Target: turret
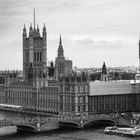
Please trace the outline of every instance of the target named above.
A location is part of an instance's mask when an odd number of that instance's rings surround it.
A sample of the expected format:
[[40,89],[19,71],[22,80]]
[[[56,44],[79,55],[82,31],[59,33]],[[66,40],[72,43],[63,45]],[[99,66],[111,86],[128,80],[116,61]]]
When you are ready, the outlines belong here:
[[36,28],[35,21],[35,7],[34,10],[34,31],[36,30],[35,26]]
[[45,22],[44,24],[43,31],[42,35],[45,40],[46,38],[46,31]]
[[23,34],[24,35],[26,35],[26,28],[24,23]]
[[24,23],[23,34],[23,47],[25,47],[25,43],[27,35],[25,25]]
[[29,35],[30,37],[33,33],[32,22],[30,25],[29,31]]
[[33,31],[32,24],[31,22],[30,24],[30,28],[29,29],[31,33]]

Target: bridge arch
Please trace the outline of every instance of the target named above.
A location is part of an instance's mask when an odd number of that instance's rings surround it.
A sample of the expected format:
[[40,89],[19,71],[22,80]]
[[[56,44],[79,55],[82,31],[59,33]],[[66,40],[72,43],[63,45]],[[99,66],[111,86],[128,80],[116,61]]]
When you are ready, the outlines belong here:
[[116,124],[115,120],[107,119],[95,119],[97,120],[93,119],[91,120],[85,121],[83,125],[83,127],[88,127],[96,124],[109,125],[115,125]]
[[33,125],[27,124],[18,124],[17,126],[16,124],[17,130],[18,131],[26,131],[33,132],[37,132],[37,128]]
[[54,129],[55,129],[59,127],[59,121],[49,121],[51,122],[47,122],[43,124],[41,124],[40,129],[44,129],[48,130],[51,129],[49,130]]
[[80,126],[79,122],[74,121],[70,120],[66,120],[68,121],[60,121],[59,124],[60,127],[67,127],[80,128]]

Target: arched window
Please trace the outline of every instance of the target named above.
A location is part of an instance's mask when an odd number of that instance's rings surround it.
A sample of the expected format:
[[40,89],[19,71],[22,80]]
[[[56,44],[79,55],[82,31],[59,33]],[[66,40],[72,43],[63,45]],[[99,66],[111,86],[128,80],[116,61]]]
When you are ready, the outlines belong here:
[[34,52],[34,61],[36,61],[36,52]]
[[42,52],[40,52],[40,63],[42,60]]
[[39,52],[37,52],[37,63],[39,60]]

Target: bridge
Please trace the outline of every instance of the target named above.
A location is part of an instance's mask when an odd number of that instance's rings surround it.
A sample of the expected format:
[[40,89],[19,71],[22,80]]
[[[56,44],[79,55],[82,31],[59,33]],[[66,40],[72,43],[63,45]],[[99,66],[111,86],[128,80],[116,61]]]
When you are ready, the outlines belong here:
[[45,130],[50,130],[55,129],[61,127],[66,127],[79,128],[83,128],[88,127],[96,123],[100,123],[105,124],[105,123],[111,125],[123,125],[127,126],[131,125],[130,121],[127,120],[117,115],[109,115],[102,114],[98,115],[92,115],[81,117],[71,117],[67,116],[63,117],[49,117],[45,118],[41,117],[33,118],[16,118],[12,120],[8,119],[7,120],[5,119],[0,121],[0,127],[11,126],[16,126],[18,131],[22,131],[39,132]]

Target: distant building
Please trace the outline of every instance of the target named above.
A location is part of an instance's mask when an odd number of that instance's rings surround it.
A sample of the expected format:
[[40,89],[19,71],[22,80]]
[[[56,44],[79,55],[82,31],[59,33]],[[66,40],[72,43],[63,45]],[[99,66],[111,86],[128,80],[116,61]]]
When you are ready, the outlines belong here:
[[131,80],[131,84],[130,82],[132,89],[131,87],[131,92],[134,93],[140,93],[140,80]]
[[137,80],[140,80],[140,73],[137,73],[135,76],[136,81]]
[[103,64],[101,76],[101,81],[105,82],[108,81],[109,81],[109,75],[108,75],[105,62]]
[[139,104],[140,100],[140,96],[139,92],[134,92],[133,85],[128,81],[110,81],[106,82],[91,82],[90,85],[90,93],[88,101],[89,107],[88,112],[89,110],[89,114],[111,113],[135,112],[140,111],[140,107]]

